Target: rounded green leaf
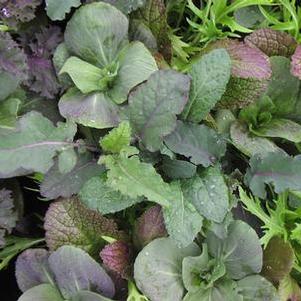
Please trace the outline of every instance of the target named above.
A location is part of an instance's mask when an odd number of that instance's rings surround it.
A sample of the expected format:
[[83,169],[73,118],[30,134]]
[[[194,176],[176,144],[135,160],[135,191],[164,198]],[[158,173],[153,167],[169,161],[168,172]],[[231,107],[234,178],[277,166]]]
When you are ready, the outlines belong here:
[[36,286],[26,291],[18,300],[19,301],[31,301],[35,300],[52,301],[64,301],[59,292],[56,288],[49,284],[43,284]]

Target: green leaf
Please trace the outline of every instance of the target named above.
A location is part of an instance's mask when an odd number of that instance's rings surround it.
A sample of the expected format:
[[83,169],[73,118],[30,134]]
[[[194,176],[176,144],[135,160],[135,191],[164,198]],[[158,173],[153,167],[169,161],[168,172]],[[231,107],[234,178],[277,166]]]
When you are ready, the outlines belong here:
[[190,180],[182,181],[182,187],[185,199],[194,205],[197,211],[208,220],[220,223],[223,221],[229,209],[229,192],[223,176],[219,168],[217,167],[212,167],[205,170],[200,176],[196,176]]
[[301,290],[299,285],[297,281],[293,279],[290,275],[288,275],[280,282],[279,289],[279,293],[281,300],[282,301],[290,300],[299,301],[301,300]]
[[181,160],[173,160],[166,156],[164,156],[161,168],[164,174],[168,176],[169,178],[174,179],[180,179],[189,178],[193,177],[196,173],[197,167],[193,164],[189,162]]
[[203,220],[202,216],[198,213],[192,204],[185,198],[183,193],[179,182],[173,182],[171,186],[173,197],[168,207],[163,207],[163,212],[165,225],[167,229],[169,235],[176,243],[180,247],[185,247],[190,244],[201,230],[203,224]]
[[192,69],[189,73],[192,78],[192,83],[190,93],[189,101],[182,114],[182,118],[189,121],[197,123],[204,119],[214,106],[220,100],[226,89],[226,87],[230,78],[231,70],[231,61],[228,52],[224,49],[217,49],[205,55],[197,62],[192,65]]
[[118,127],[112,130],[105,136],[100,140],[100,145],[105,152],[119,154],[122,149],[126,146],[129,146],[131,141],[131,128],[129,122],[125,121],[119,124]]
[[290,61],[288,58],[276,56],[277,57],[271,57],[270,59],[272,66],[272,71],[273,71],[271,80],[270,80],[266,94],[270,97],[275,105],[275,113],[279,116],[284,116],[290,113],[293,113],[295,106],[300,85],[299,79],[295,77],[291,74],[290,67]]
[[21,301],[44,300],[42,301],[64,301],[64,300],[61,295],[57,288],[56,288],[50,284],[41,284],[39,285],[34,287],[26,291],[18,300]]
[[142,142],[147,149],[151,151],[155,151],[159,150],[162,144],[163,137],[171,133],[176,125],[176,115],[181,113],[187,101],[189,91],[190,83],[189,77],[180,73],[170,70],[161,70],[152,74],[147,81],[139,86],[129,94],[129,118],[134,133]]
[[60,173],[64,174],[69,173],[72,171],[75,166],[77,162],[77,154],[73,148],[69,148],[61,152],[58,157],[58,166]]
[[123,238],[123,232],[118,231],[117,224],[112,220],[104,217],[97,212],[93,210],[86,208],[76,197],[68,199],[62,199],[51,204],[46,214],[45,219],[44,228],[46,232],[46,240],[48,248],[53,251],[64,245],[73,245],[81,248],[93,256],[98,255],[99,251],[105,244],[105,242],[102,238],[103,235],[117,239]]
[[271,141],[265,138],[255,136],[250,133],[245,125],[239,123],[239,122],[235,122],[231,125],[230,132],[231,139],[233,145],[244,154],[250,158],[256,154],[264,156],[267,152],[275,152],[280,153],[284,151]]
[[65,0],[63,1],[59,0],[46,0],[46,11],[49,18],[53,21],[60,20],[64,20],[66,15],[66,14],[70,12],[72,7],[77,7],[81,5],[81,1],[79,0]]
[[85,94],[96,91],[103,91],[102,87],[100,83],[102,79],[105,75],[103,74],[103,70],[88,63],[76,57],[72,56],[73,57],[68,58],[64,65],[59,73],[60,75],[66,73],[70,76],[76,86],[81,92]]
[[44,239],[29,238],[25,238],[10,236],[9,235],[6,239],[6,246],[4,249],[0,250],[0,270],[4,269],[14,257],[24,250],[29,248],[44,241]]
[[301,141],[301,125],[297,123],[287,119],[273,119],[267,124],[258,128],[253,131],[257,134],[256,135],[264,137],[269,137],[282,138],[295,143],[300,143]]
[[108,91],[108,94],[113,101],[118,104],[125,102],[130,91],[134,87],[148,79],[150,75],[154,72],[158,70],[158,68],[155,60],[147,48],[140,42],[132,42],[121,51],[118,55],[118,59],[119,67],[117,75],[114,82],[113,88]]
[[84,291],[79,291],[77,295],[72,298],[71,301],[114,301],[111,299],[107,298],[103,296],[90,291],[86,291],[82,290]]
[[128,26],[128,19],[116,8],[108,4],[100,2],[88,4],[83,6],[76,11],[67,25],[65,33],[65,42],[69,51],[80,58],[100,68],[104,68],[115,60],[119,52],[127,42]]
[[40,192],[42,196],[51,199],[56,199],[59,197],[63,197],[67,198],[73,195],[78,193],[84,184],[93,177],[98,176],[104,172],[104,166],[101,166],[95,161],[90,153],[86,153],[78,156],[77,162],[73,169],[69,172],[65,174],[62,174],[59,169],[57,163],[47,172],[40,186]]
[[277,284],[283,280],[288,275],[289,275],[292,270],[294,264],[295,258],[294,251],[291,246],[289,242],[285,242],[283,238],[274,236],[269,242],[267,246],[264,251],[263,262],[263,268],[261,274],[266,278],[275,284]]
[[73,143],[73,138],[76,132],[76,128],[75,124],[70,122],[64,123],[59,123],[56,128],[50,121],[39,113],[35,112],[30,112],[22,117],[19,121],[15,131],[0,131],[0,167],[1,165],[0,177],[4,178],[28,174],[36,172],[46,173],[51,167],[54,164],[53,159],[58,152],[62,151],[67,147],[72,147]]
[[109,171],[107,174],[108,178],[107,182],[109,186],[125,195],[127,195],[132,198],[136,198],[144,195],[150,201],[155,202],[163,206],[169,206],[172,200],[173,195],[169,184],[165,183],[161,177],[156,171],[154,167],[150,164],[141,162],[137,156],[132,156],[131,158],[111,156],[107,156],[101,160],[106,166]]
[[243,295],[243,300],[246,301],[261,301],[265,300],[272,301],[280,301],[276,288],[268,281],[264,278],[258,275],[251,275],[237,282],[239,294]]
[[119,112],[118,106],[114,103],[104,94],[100,92],[86,95],[83,94],[75,88],[71,88],[61,98],[59,102],[59,108],[61,115],[68,119],[72,120],[78,123],[89,127],[101,129],[105,128],[109,128],[117,126],[120,121]]
[[185,257],[190,256],[197,256],[200,252],[199,248],[196,244],[192,244],[185,248],[178,248],[172,239],[168,238],[159,238],[149,243],[137,256],[134,266],[134,276],[137,286],[146,297],[153,301],[181,301],[185,293],[185,289],[182,280],[182,262]]
[[146,2],[146,0],[107,0],[103,1],[111,4],[115,6],[124,13],[127,14],[131,13],[131,12],[136,10],[139,8],[144,6]]
[[0,128],[2,128],[13,129],[15,126],[17,121],[17,117],[20,106],[22,102],[17,98],[9,98],[5,100],[0,102]]
[[200,125],[189,123],[184,123],[178,120],[176,130],[164,139],[165,144],[167,145],[169,149],[178,154],[184,155],[185,157],[189,158],[192,163],[198,165],[202,165],[206,167],[213,165],[225,154],[226,148],[226,143],[215,131],[204,125]]
[[250,159],[250,167],[247,171],[245,177],[245,181],[249,186],[253,193],[255,195],[263,199],[266,198],[265,184],[273,184],[276,193],[281,193],[288,189],[293,190],[301,190],[301,156],[291,157],[281,153],[267,153],[265,157],[260,157],[256,155]]
[[7,72],[0,70],[0,101],[5,99],[16,90],[19,84],[19,81],[15,79],[13,75]]
[[94,210],[98,210],[100,213],[105,214],[117,212],[125,209],[137,203],[142,201],[144,199],[138,198],[132,198],[126,195],[121,194],[119,191],[114,190],[108,185],[103,177],[93,177],[83,186],[79,194],[81,201],[89,208]]
[[210,255],[216,258],[220,258],[224,263],[226,267],[227,275],[234,280],[238,280],[243,278],[246,276],[260,272],[262,267],[262,251],[259,239],[256,233],[249,225],[242,221],[233,221],[228,228],[228,235],[226,239],[221,239],[211,232],[207,236],[206,242],[207,240]]

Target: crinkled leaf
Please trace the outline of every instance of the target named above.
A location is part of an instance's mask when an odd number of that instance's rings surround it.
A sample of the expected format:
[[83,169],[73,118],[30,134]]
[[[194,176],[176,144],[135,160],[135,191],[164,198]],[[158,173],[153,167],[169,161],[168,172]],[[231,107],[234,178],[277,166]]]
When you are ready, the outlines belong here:
[[103,128],[110,128],[116,126],[120,122],[119,114],[119,110],[116,104],[113,103],[105,94],[101,93],[94,93],[86,95],[82,94],[76,89],[73,88],[63,95],[59,103],[59,108],[61,115],[68,119],[70,119],[85,126],[102,129]]
[[24,292],[32,288],[41,284],[54,284],[54,276],[51,271],[49,265],[48,261],[49,253],[44,249],[28,249],[19,255],[16,264],[16,279],[19,287],[22,292]]
[[134,236],[134,242],[137,248],[141,249],[144,247],[154,239],[167,236],[167,231],[165,226],[163,214],[162,207],[158,205],[151,207],[144,212],[137,220],[135,224],[133,236]]
[[115,289],[113,281],[111,279],[100,265],[86,253],[81,249],[71,246],[62,246],[50,255],[48,260],[51,269],[55,276],[55,280],[62,295],[65,299],[71,299],[78,291],[85,290],[90,290],[110,298],[115,295]]
[[263,157],[256,155],[251,158],[250,163],[250,167],[247,171],[245,177],[245,181],[249,186],[253,193],[255,195],[263,199],[266,197],[265,184],[273,184],[276,193],[281,193],[288,189],[293,190],[301,190],[301,156],[291,157],[286,155],[282,153],[268,153]]
[[176,115],[181,113],[188,99],[190,80],[188,76],[179,73],[172,70],[160,70],[151,75],[147,82],[142,84],[129,94],[129,118],[134,133],[142,142],[148,150],[153,151],[159,150],[162,143],[163,137],[171,133],[176,125]]
[[276,288],[268,281],[264,278],[258,275],[251,275],[253,276],[248,276],[237,282],[238,288],[239,293],[243,296],[243,300],[246,301],[280,301]]
[[181,160],[173,160],[168,157],[163,157],[163,162],[161,168],[165,175],[172,179],[178,179],[189,178],[193,177],[196,174],[197,166],[189,162]]
[[16,131],[5,131],[0,133],[0,177],[4,178],[28,174],[35,172],[45,173],[50,169],[53,164],[53,157],[67,146],[72,146],[73,138],[76,132],[76,127],[72,122],[62,123],[58,123],[57,128],[46,118],[39,113],[35,112],[30,112],[22,117],[18,122]]
[[171,184],[171,188],[173,193],[173,197],[168,207],[163,207],[164,221],[169,235],[176,243],[180,247],[185,247],[190,244],[201,230],[203,223],[203,218],[197,211],[190,201],[190,200],[186,198],[182,191],[181,186],[179,182],[175,182]]
[[127,99],[128,94],[132,88],[146,80],[147,80],[152,73],[158,70],[158,68],[155,60],[147,48],[140,42],[132,42],[119,53],[118,58],[119,67],[117,75],[112,88],[108,92],[108,94],[113,101],[119,104],[125,102]]
[[164,206],[168,206],[172,200],[171,188],[170,188],[169,184],[165,183],[161,177],[156,171],[154,167],[150,164],[141,162],[137,156],[132,156],[131,158],[107,156],[103,160],[103,162],[109,170],[107,174],[108,178],[107,182],[109,186],[125,195],[127,195],[132,198],[136,198],[144,195],[150,201],[155,202]]
[[292,57],[291,66],[291,72],[292,74],[300,79],[301,79],[301,46],[298,46],[296,49],[296,50]]
[[294,252],[290,244],[290,243],[284,241],[283,238],[277,237],[273,237],[269,242],[267,246],[264,251],[262,275],[274,283],[278,284],[288,275],[289,275],[293,267],[294,261],[295,260],[294,256]]
[[51,204],[46,214],[44,227],[46,231],[46,240],[48,248],[52,251],[64,245],[72,245],[80,247],[92,255],[96,255],[101,247],[104,246],[105,242],[101,236],[107,236],[117,239],[123,236],[122,232],[118,231],[116,223],[112,220],[104,217],[97,212],[93,210],[86,208],[76,197],[68,199],[63,199]]
[[197,256],[201,252],[196,244],[192,244],[185,248],[178,248],[172,239],[168,238],[159,238],[148,244],[137,256],[134,267],[134,278],[138,287],[142,292],[147,297],[153,301],[181,301],[184,295],[185,289],[182,280],[182,260],[188,256]]
[[274,114],[275,113],[280,116],[284,116],[290,113],[294,113],[295,107],[297,101],[297,97],[300,85],[299,79],[293,76],[290,71],[290,60],[287,58],[277,56],[279,57],[272,57],[270,58],[272,66],[273,74],[268,86],[266,94],[270,97],[273,102],[275,106]]
[[137,203],[141,202],[144,199],[138,198],[133,198],[123,194],[116,190],[115,190],[106,183],[106,179],[103,177],[93,177],[86,182],[80,191],[79,196],[81,200],[87,207],[91,209],[96,210],[103,214],[114,213],[125,209],[132,206]]
[[268,80],[260,80],[252,78],[245,79],[243,78],[237,78],[232,76],[228,84],[226,91],[221,100],[218,104],[219,107],[224,108],[233,109],[238,108],[242,108],[253,102],[257,101],[260,97],[266,90],[268,86]]
[[1,270],[7,267],[9,263],[16,255],[24,250],[29,248],[45,240],[43,239],[29,238],[25,238],[10,236],[8,236],[6,240],[6,247],[2,250],[0,250],[0,270]]
[[289,57],[293,54],[297,44],[296,40],[290,35],[282,31],[278,31],[268,28],[260,29],[255,31],[251,34],[245,37],[245,43],[251,47],[257,47],[267,55],[270,56],[284,56]]
[[146,0],[105,0],[104,2],[110,3],[111,4],[115,6],[124,13],[127,14],[131,13],[131,12],[136,10],[144,6],[146,2]]
[[292,300],[293,301],[301,301],[301,290],[299,285],[296,280],[295,280],[289,275],[288,275],[280,282],[279,289],[279,293],[281,300],[282,301]]
[[213,232],[209,232],[206,240],[208,244],[209,252],[213,257],[220,258],[224,263],[229,277],[236,280],[244,278],[246,276],[260,272],[262,267],[262,251],[259,239],[255,231],[249,225],[242,221],[233,221],[228,228],[228,234],[227,238],[223,239],[218,238]]
[[288,119],[282,119],[278,118],[280,119],[275,119],[271,120],[268,124],[262,126],[256,129],[255,132],[258,136],[276,138],[282,138],[292,142],[297,143],[301,142],[301,125]]
[[72,7],[77,7],[81,5],[81,1],[79,0],[63,0],[65,1],[57,0],[46,0],[46,9],[48,17],[52,20],[64,20],[66,15],[66,14],[70,12]]
[[204,171],[201,175],[188,180],[182,181],[182,187],[184,194],[185,199],[194,205],[197,211],[208,220],[220,223],[223,221],[229,209],[229,192],[223,176],[219,168],[217,167],[210,167]]
[[19,301],[30,301],[34,300],[53,301],[64,301],[58,289],[50,284],[41,284],[39,285],[34,287],[25,292],[18,300]]
[[189,123],[184,123],[178,120],[176,130],[165,138],[164,141],[168,148],[174,152],[183,155],[188,158],[189,158],[191,162],[197,165],[202,165],[206,167],[213,165],[225,154],[226,148],[226,143],[215,131],[204,125],[201,125]]
[[14,204],[14,201],[12,197],[12,191],[8,190],[4,188],[5,189],[0,189],[0,248],[3,248],[6,244],[4,236],[11,233],[13,228],[16,226],[16,222],[18,218],[17,212],[16,212]]
[[77,162],[73,169],[69,172],[63,175],[59,170],[57,163],[46,173],[42,182],[40,186],[40,192],[42,196],[51,199],[55,199],[59,197],[63,197],[67,198],[72,196],[73,194],[77,194],[86,182],[91,178],[99,175],[104,172],[104,167],[99,165],[92,157],[89,153],[79,155]]
[[105,136],[101,139],[100,144],[103,150],[107,152],[114,153],[115,153],[119,154],[123,147],[128,146],[130,145],[131,139],[131,128],[129,122],[126,121],[119,123],[118,127],[112,130]]
[[100,253],[100,257],[102,260],[105,267],[114,272],[115,272],[123,278],[127,279],[131,276],[132,252],[131,247],[126,243],[121,241],[117,241],[112,243],[105,246]]
[[192,78],[192,81],[189,100],[182,114],[182,118],[192,122],[199,123],[210,111],[221,98],[225,91],[228,82],[230,78],[231,68],[231,60],[226,50],[222,49],[217,49],[205,55],[198,61],[192,65],[192,69],[189,73]]
[[128,19],[118,9],[108,4],[101,2],[97,2],[95,3],[87,4],[78,9],[72,17],[72,19],[68,22],[65,33],[65,42],[68,49],[71,53],[88,62],[101,68],[104,68],[116,58],[118,53],[127,40],[128,26]]
[[21,101],[20,99],[11,97],[1,102],[0,103],[0,128],[3,128],[12,129],[16,126],[18,112],[20,107]]
[[230,131],[231,140],[233,145],[244,154],[249,157],[251,157],[257,154],[265,155],[268,152],[282,152],[284,151],[271,141],[265,138],[255,136],[249,132],[247,128],[242,124],[238,122],[234,122],[231,126]]

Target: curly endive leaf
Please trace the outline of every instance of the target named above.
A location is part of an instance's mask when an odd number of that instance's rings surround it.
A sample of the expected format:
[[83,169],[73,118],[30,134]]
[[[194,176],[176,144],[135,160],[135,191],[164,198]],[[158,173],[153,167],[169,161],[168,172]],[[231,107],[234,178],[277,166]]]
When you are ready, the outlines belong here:
[[63,0],[65,1],[57,0],[46,0],[46,9],[48,17],[52,20],[62,20],[65,18],[66,14],[70,12],[72,7],[77,7],[81,5],[81,1],[79,0]]
[[49,120],[39,113],[33,111],[25,115],[19,120],[16,131],[4,131],[0,132],[0,177],[3,178],[29,174],[35,172],[45,173],[50,169],[53,164],[53,157],[59,152],[69,147],[73,147],[73,138],[76,132],[76,128],[75,124],[69,122],[65,123],[59,123],[56,128]]
[[10,190],[4,189],[0,189],[0,248],[4,247],[6,243],[4,237],[7,233],[11,233],[12,229],[15,227],[17,219],[18,218],[17,213],[14,209],[14,202],[11,196],[12,192]]
[[295,157],[291,157],[281,153],[269,153],[262,157],[256,155],[250,159],[250,167],[247,171],[245,178],[245,182],[248,184],[254,195],[264,199],[266,196],[265,184],[273,184],[276,193],[281,193],[288,189],[293,190],[301,190],[301,155]]
[[182,114],[182,118],[192,122],[197,123],[204,119],[211,109],[213,109],[216,103],[220,100],[226,89],[227,84],[230,78],[231,68],[231,63],[230,58],[226,50],[222,49],[217,49],[205,55],[198,61],[192,65],[192,70],[188,73],[191,75],[192,79],[191,89],[188,103],[187,103]]
[[46,214],[44,227],[46,231],[46,239],[47,245],[52,252],[61,246],[66,245],[72,245],[80,247],[92,255],[96,255],[105,243],[101,236],[108,236],[116,239],[123,238],[123,233],[118,230],[117,225],[113,220],[104,217],[97,212],[93,210],[86,208],[78,199],[74,197],[75,198],[63,199],[51,204]]
[[183,155],[188,158],[189,158],[191,162],[197,165],[202,165],[206,167],[213,165],[225,154],[226,148],[226,143],[215,131],[204,125],[201,125],[189,123],[183,123],[182,121],[178,121],[175,131],[165,138],[164,141],[168,148],[174,152]]
[[291,68],[291,72],[292,74],[300,79],[301,79],[301,46],[299,45],[296,49],[296,50],[292,57]]
[[245,43],[251,47],[257,47],[267,55],[270,56],[284,56],[289,57],[293,54],[296,47],[297,47],[297,43],[295,39],[290,35],[284,32],[266,28],[263,29],[260,29],[255,31],[251,34],[245,37]]
[[102,163],[104,163],[108,169],[107,177],[108,176],[107,183],[114,189],[120,191],[120,192],[133,198],[144,196],[149,200],[157,203],[163,206],[168,206],[172,200],[171,188],[170,188],[169,184],[165,183],[161,177],[156,171],[154,167],[150,164],[141,162],[138,156],[133,156],[129,158],[122,156],[107,156],[102,159]]
[[187,76],[172,70],[161,70],[154,73],[149,77],[148,81],[142,84],[130,93],[129,98],[129,118],[134,134],[141,140],[148,150],[153,151],[159,150],[162,143],[163,137],[171,133],[176,125],[176,115],[181,113],[188,99],[190,84],[190,78]]

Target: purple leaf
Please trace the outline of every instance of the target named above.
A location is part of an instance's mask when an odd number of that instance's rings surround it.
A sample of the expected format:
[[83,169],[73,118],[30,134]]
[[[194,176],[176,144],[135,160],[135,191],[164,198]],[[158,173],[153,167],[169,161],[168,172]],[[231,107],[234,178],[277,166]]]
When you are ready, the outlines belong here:
[[63,246],[49,256],[49,263],[50,267],[55,276],[55,279],[61,293],[65,299],[71,299],[79,290],[90,290],[99,293],[104,296],[110,298],[115,295],[115,289],[113,281],[111,279],[100,265],[86,253],[81,249],[70,246]]
[[115,242],[105,246],[100,253],[100,256],[102,260],[105,267],[112,271],[117,273],[118,274],[123,278],[127,279],[130,277],[131,273],[131,269],[132,251],[129,245],[126,243],[122,241],[117,241]]
[[301,47],[299,44],[295,52],[292,57],[291,66],[291,73],[295,76],[299,78],[301,81]]
[[53,277],[52,273],[49,268],[48,259],[49,253],[44,249],[29,249],[20,254],[16,262],[16,277],[18,285],[22,292],[24,292],[35,286],[45,283],[49,283],[52,281]]
[[141,249],[153,240],[157,238],[163,237],[167,236],[167,231],[165,227],[162,209],[161,206],[157,205],[150,208],[141,215],[138,219],[135,225],[134,234],[134,241],[136,246]]
[[245,41],[246,45],[260,49],[264,53],[269,56],[284,56],[289,57],[293,54],[297,44],[296,40],[290,35],[284,32],[274,30],[269,28],[260,29],[255,31],[251,34],[245,37]]

